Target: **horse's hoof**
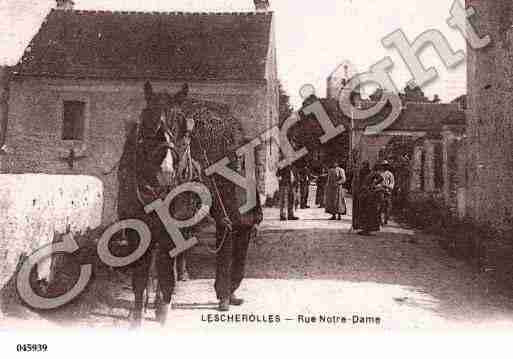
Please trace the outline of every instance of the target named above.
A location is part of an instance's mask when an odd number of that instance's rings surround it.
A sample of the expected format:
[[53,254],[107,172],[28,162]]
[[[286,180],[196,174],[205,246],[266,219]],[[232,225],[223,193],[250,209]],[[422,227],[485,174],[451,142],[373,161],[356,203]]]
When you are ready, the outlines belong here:
[[166,323],[168,315],[170,304],[161,304],[157,307],[156,312],[156,319],[159,323],[163,327]]
[[134,320],[132,319],[130,323],[130,329],[132,330],[136,330],[140,328],[141,326],[141,322],[140,318],[139,320]]
[[142,321],[142,312],[132,312],[129,317],[130,325],[130,329],[137,329],[141,327]]

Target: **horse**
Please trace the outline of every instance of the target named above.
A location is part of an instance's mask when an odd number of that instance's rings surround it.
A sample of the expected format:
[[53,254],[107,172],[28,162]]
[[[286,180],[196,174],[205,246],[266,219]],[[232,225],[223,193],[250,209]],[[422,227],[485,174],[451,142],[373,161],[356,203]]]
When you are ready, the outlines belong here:
[[[146,213],[143,208],[149,203],[159,198],[163,198],[175,187],[185,182],[196,181],[203,183],[209,188],[213,198],[211,213],[216,223],[217,231],[230,230],[233,223],[239,221],[240,217],[234,216],[232,208],[239,208],[235,196],[235,185],[217,175],[207,178],[203,172],[205,168],[228,155],[234,169],[239,165],[234,151],[243,144],[245,140],[240,122],[231,115],[228,106],[212,102],[195,100],[188,97],[188,85],[184,84],[183,88],[175,94],[165,92],[155,92],[150,82],[146,82],[143,89],[147,107],[142,110],[139,121],[128,132],[118,170],[119,191],[118,196],[118,215],[120,219],[134,218],[143,220],[150,228],[152,239],[149,250],[132,266],[132,287],[135,299],[132,314],[132,325],[136,327],[141,325],[144,293],[147,288],[152,258],[155,263],[158,280],[155,307],[157,320],[163,326],[167,319],[170,302],[175,286],[175,258],[171,258],[169,252],[173,247],[173,243],[156,213]],[[175,219],[187,219],[193,216],[200,205],[197,197],[191,193],[182,193],[173,200],[169,210]],[[129,243],[138,243],[137,233],[129,231],[127,234]]]

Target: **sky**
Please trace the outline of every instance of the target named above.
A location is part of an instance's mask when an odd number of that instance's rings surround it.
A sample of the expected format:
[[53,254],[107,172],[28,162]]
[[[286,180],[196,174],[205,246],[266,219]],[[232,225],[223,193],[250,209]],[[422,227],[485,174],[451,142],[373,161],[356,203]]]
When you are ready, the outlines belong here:
[[[454,50],[465,50],[465,41],[458,31],[449,27],[446,23],[453,0],[270,0],[272,9],[275,13],[278,68],[279,77],[295,108],[302,102],[298,91],[305,84],[313,84],[318,96],[326,96],[326,78],[343,62],[350,62],[355,72],[365,72],[373,64],[389,55],[395,63],[391,75],[398,88],[402,89],[412,77],[398,53],[392,49],[385,49],[381,44],[381,39],[397,29],[402,29],[411,41],[423,32],[432,29],[440,30],[446,37]],[[36,32],[47,13],[54,5],[54,0],[0,0],[0,64],[15,64]],[[75,0],[75,9],[154,11],[250,11],[254,9],[253,0]],[[447,70],[432,48],[426,48],[421,55],[426,67],[435,66],[440,77],[422,89],[430,97],[437,93],[442,100],[447,102],[466,92],[466,72],[465,63],[454,69]]]

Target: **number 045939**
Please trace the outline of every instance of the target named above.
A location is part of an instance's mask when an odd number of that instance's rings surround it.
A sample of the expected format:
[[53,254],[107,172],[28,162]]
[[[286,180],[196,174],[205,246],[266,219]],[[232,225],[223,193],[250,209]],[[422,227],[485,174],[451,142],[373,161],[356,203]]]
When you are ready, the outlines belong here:
[[16,349],[19,352],[44,352],[48,350],[48,348],[47,344],[17,344]]

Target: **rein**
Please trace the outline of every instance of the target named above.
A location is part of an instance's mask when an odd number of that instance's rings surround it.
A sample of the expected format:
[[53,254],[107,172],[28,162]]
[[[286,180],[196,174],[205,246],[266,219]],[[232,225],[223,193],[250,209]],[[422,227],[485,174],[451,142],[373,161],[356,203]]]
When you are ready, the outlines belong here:
[[[203,242],[208,251],[212,254],[217,254],[223,247],[228,236],[232,235],[231,231],[226,227],[220,245],[213,250],[206,242]],[[218,187],[214,177],[210,177],[218,200],[222,210],[225,218],[229,218],[228,214],[223,201]],[[208,168],[210,166],[210,162],[206,153],[206,152],[199,139],[196,140],[203,155],[205,163]],[[189,140],[187,147],[188,151],[190,156],[190,142]]]

